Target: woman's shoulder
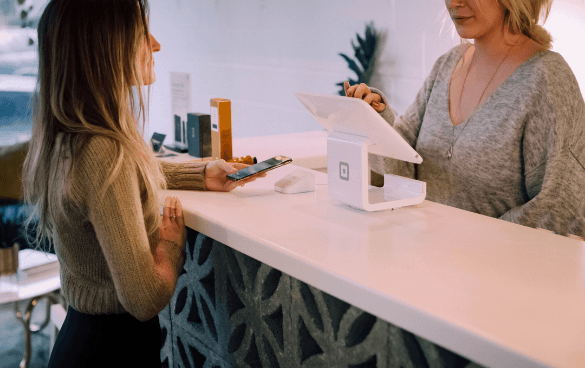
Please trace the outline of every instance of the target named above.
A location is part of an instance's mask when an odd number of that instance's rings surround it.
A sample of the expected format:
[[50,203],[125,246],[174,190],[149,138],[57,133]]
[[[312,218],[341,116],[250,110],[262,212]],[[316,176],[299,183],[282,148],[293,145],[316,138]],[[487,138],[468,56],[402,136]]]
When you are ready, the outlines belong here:
[[543,68],[546,72],[550,79],[555,80],[561,83],[565,82],[569,82],[577,84],[577,80],[571,68],[562,55],[558,53],[553,51],[548,50],[542,52],[542,57],[541,61]]
[[98,161],[101,163],[109,162],[118,149],[119,145],[117,141],[110,137],[102,135],[93,135],[95,136],[87,137],[79,142],[83,145],[80,148],[80,156],[84,158]]
[[560,53],[550,50],[541,50],[532,54],[523,61],[519,68],[522,68],[524,72],[525,72],[541,76],[551,76],[555,79],[562,76],[574,76],[572,71],[569,65]]
[[563,99],[574,97],[581,100],[582,98],[578,82],[571,68],[561,54],[550,50],[545,50],[537,53],[528,59],[525,63],[523,72],[518,77],[536,84],[537,90],[544,92],[552,97],[556,96]]
[[117,146],[117,142],[115,139],[108,136],[102,135],[94,135],[92,136],[87,138],[86,148],[87,147],[89,147],[99,149],[112,149],[116,147]]
[[96,136],[86,137],[84,142],[80,142],[81,145],[76,153],[73,176],[71,177],[72,183],[72,187],[78,192],[85,196],[95,193],[101,193],[102,189],[114,184],[129,188],[133,185],[129,183],[131,182],[138,185],[135,165],[126,157],[121,149],[121,144],[111,137],[100,135],[94,135]]
[[[80,140],[80,145],[77,160],[79,169],[87,175],[94,177],[96,180],[98,176],[103,176],[110,172],[117,163],[121,154],[121,144],[114,139],[110,137],[102,135],[96,135]],[[122,160],[122,167],[124,165],[127,160]]]

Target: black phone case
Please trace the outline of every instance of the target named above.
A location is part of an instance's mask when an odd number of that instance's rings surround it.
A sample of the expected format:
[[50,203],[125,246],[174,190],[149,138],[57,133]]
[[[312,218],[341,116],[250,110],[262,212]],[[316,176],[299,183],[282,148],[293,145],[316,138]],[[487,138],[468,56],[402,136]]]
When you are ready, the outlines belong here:
[[242,177],[235,175],[238,173],[232,174],[225,175],[231,180],[234,181],[239,181],[258,174],[272,170],[290,163],[293,161],[290,157],[288,160],[284,161],[277,165],[270,167],[266,169],[253,174]]

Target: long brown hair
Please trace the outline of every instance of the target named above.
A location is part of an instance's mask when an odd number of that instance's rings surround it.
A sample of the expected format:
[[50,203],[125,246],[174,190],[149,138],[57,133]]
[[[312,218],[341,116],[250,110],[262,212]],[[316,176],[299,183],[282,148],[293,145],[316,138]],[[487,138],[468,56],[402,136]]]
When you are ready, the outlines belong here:
[[[160,224],[158,190],[166,186],[163,174],[143,137],[147,108],[142,90],[144,85],[141,66],[135,65],[141,44],[145,42],[151,51],[148,24],[148,0],[50,0],[38,24],[39,73],[33,107],[33,129],[29,150],[23,168],[23,187],[25,201],[35,209],[25,223],[26,228],[36,227],[35,244],[39,245],[45,239],[53,239],[54,218],[59,214],[67,219],[64,203],[79,205],[71,194],[70,174],[74,172],[80,153],[92,137],[105,136],[116,142],[116,152],[110,153],[114,158],[102,195],[118,174],[123,160],[132,160],[144,183],[148,195],[145,206],[145,215],[155,219],[148,231],[155,232]],[[59,164],[52,164],[52,156],[58,148]],[[64,165],[64,156],[70,156],[69,165]],[[142,120],[142,130],[137,124]]]

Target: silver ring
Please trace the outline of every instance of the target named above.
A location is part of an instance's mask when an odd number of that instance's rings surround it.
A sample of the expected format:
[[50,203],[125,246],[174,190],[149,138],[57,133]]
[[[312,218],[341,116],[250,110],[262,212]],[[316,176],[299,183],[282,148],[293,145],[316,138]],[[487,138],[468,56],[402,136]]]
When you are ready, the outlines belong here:
[[176,214],[174,214],[171,216],[175,219],[176,218]]

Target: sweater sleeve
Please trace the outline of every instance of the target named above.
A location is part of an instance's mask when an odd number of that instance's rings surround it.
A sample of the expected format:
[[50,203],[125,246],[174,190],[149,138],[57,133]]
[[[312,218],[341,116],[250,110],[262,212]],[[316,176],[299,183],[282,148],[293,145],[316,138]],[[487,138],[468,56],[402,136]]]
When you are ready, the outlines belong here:
[[170,301],[174,288],[170,289],[156,272],[154,259],[148,239],[140,193],[138,174],[133,164],[127,160],[123,160],[118,173],[104,193],[109,168],[113,162],[111,152],[116,152],[116,144],[112,139],[101,137],[94,137],[86,147],[80,159],[79,169],[81,174],[85,204],[88,214],[88,218],[92,225],[106,261],[114,284],[117,297],[125,310],[138,319],[143,321],[151,318],[161,311]]
[[161,160],[159,160],[159,163],[167,181],[167,189],[192,190],[196,190],[203,191],[207,190],[205,183],[205,176],[206,162],[196,161],[190,161],[178,163],[173,163]]
[[522,144],[522,152],[525,171],[524,177],[527,202],[506,212],[501,219],[528,226],[546,229],[562,235],[574,234],[585,238],[585,161],[585,105],[576,80],[567,64],[563,61],[548,67],[554,74],[549,72],[543,77],[543,82],[538,85],[533,98],[531,111],[527,117]]
[[[415,149],[420,130],[426,110],[427,104],[431,95],[434,85],[440,70],[447,59],[456,55],[460,52],[459,45],[439,58],[435,63],[433,68],[418,92],[413,103],[408,108],[404,114],[400,116],[390,105],[385,95],[378,88],[371,88],[371,91],[380,95],[387,108],[379,114]],[[415,165],[411,163],[373,154],[369,154],[369,165],[372,170],[371,175],[371,184],[375,186],[383,186],[383,174],[390,173],[410,178],[416,178]]]

